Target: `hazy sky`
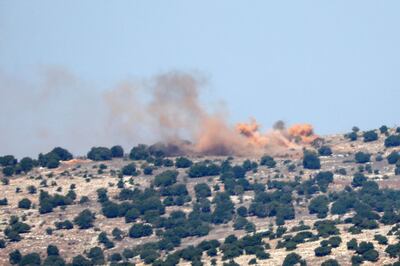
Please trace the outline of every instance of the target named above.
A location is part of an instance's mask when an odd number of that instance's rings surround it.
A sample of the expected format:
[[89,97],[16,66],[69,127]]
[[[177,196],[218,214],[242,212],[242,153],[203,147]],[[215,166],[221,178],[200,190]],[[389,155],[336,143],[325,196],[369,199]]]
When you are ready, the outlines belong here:
[[[35,79],[38,69],[55,66],[64,68],[99,90],[104,90],[127,78],[147,78],[170,70],[191,71],[199,72],[208,79],[206,98],[223,100],[230,109],[230,121],[239,121],[254,117],[267,128],[280,118],[290,123],[305,122],[313,123],[318,133],[328,133],[348,131],[354,124],[363,129],[376,128],[383,124],[391,126],[399,124],[400,76],[400,1],[183,1],[49,1],[32,1],[0,0],[0,72],[27,82]],[[13,116],[2,108],[0,129],[5,132],[8,121],[5,117]],[[0,84],[1,97],[7,97],[4,84]],[[17,122],[29,132],[29,125],[24,121]]]

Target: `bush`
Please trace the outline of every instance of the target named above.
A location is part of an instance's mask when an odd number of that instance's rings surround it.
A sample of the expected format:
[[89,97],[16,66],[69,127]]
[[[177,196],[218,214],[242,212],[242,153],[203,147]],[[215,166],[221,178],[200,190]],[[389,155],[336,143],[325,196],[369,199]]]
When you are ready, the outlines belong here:
[[328,206],[329,202],[328,198],[324,195],[320,195],[312,199],[308,207],[310,214],[314,214],[316,213],[318,218],[324,218],[326,217],[329,210]]
[[320,257],[325,256],[331,254],[331,247],[327,246],[322,246],[318,247],[314,250],[315,254],[315,256]]
[[14,167],[11,166],[7,166],[3,168],[2,173],[3,171],[4,176],[9,177],[13,175],[15,171]]
[[30,171],[30,169],[31,171],[34,165],[34,161],[29,157],[24,157],[20,162],[19,164],[21,168],[21,170],[25,172],[26,173]]
[[283,262],[282,266],[293,266],[298,264],[302,265],[306,265],[305,261],[303,260],[302,260],[301,256],[296,253],[289,253],[285,258]]
[[81,255],[80,255],[73,257],[72,262],[72,266],[92,266],[93,264],[92,262]]
[[10,264],[17,264],[21,261],[22,257],[22,256],[21,252],[17,249],[18,250],[15,250],[9,253],[9,260]]
[[90,211],[89,209],[86,209],[81,212],[74,218],[74,223],[78,225],[80,229],[87,229],[93,227],[93,223],[95,219],[95,214]]
[[379,254],[376,250],[372,249],[367,251],[363,254],[363,259],[365,260],[374,262],[378,260],[379,256]]
[[205,183],[199,183],[201,184],[196,184],[194,188],[196,195],[196,196],[198,199],[205,198],[211,196],[211,190],[209,186]]
[[129,155],[130,159],[135,160],[147,160],[147,159],[150,155],[147,146],[143,144],[139,144],[139,145],[132,148]]
[[150,225],[144,224],[134,224],[129,230],[129,236],[132,238],[138,238],[146,236],[150,236],[153,232],[152,228]]
[[50,152],[58,156],[59,160],[65,161],[73,159],[73,155],[67,150],[63,148],[59,147],[56,147]]
[[90,151],[88,152],[87,157],[92,160],[94,161],[98,161],[111,160],[112,158],[112,154],[110,149],[105,147],[92,147]]
[[124,151],[122,147],[123,146],[118,145],[111,147],[111,156],[114,158],[122,158],[124,155]]
[[127,165],[125,165],[122,169],[122,171],[121,171],[123,175],[129,176],[133,176],[137,174],[136,170],[136,166],[135,163],[131,163]]
[[59,250],[57,246],[53,245],[48,245],[47,250],[47,255],[50,256],[58,256],[59,254]]
[[368,153],[361,152],[357,152],[355,155],[355,160],[356,162],[361,164],[369,162],[370,160],[371,155]]
[[361,187],[367,180],[366,176],[364,174],[360,173],[355,173],[353,177],[353,179],[351,185],[354,187]]
[[347,249],[350,250],[357,250],[358,246],[357,240],[355,238],[351,239],[351,240],[347,242]]
[[267,166],[269,168],[274,168],[276,166],[276,162],[273,157],[266,155],[265,155],[261,157],[260,165]]
[[303,162],[303,167],[306,169],[320,169],[321,165],[320,164],[320,160],[316,154],[312,152],[308,151],[305,151],[304,153]]
[[369,131],[367,131],[363,133],[364,142],[369,142],[376,141],[378,138],[378,134],[373,130]]
[[153,167],[149,166],[147,166],[143,169],[143,173],[146,175],[152,175],[153,173]]
[[73,225],[71,221],[67,220],[64,221],[56,222],[55,221],[55,225],[58,230],[60,229],[64,229],[68,230],[73,228]]
[[19,201],[18,206],[18,208],[26,209],[30,209],[31,205],[31,201],[27,198],[23,198],[23,199]]
[[340,237],[338,236],[334,236],[330,238],[329,237],[328,241],[331,246],[331,247],[335,248],[339,247],[342,241]]
[[41,259],[39,254],[37,253],[30,253],[24,256],[23,256],[19,263],[19,266],[27,265],[32,266],[40,266],[41,264]]
[[388,238],[385,236],[379,234],[374,236],[374,240],[375,240],[379,243],[377,244],[383,245],[387,245],[388,241]]
[[345,136],[349,139],[351,140],[349,141],[356,141],[358,137],[356,132],[352,132],[348,134]]
[[176,159],[175,164],[176,168],[186,168],[190,167],[193,163],[192,161],[184,157],[180,157]]
[[387,160],[389,164],[395,164],[399,161],[400,157],[400,153],[397,151],[393,151],[387,156]]
[[0,199],[0,206],[4,206],[8,205],[8,201],[7,198],[2,198],[4,199]]
[[328,156],[332,155],[332,151],[330,147],[328,146],[322,146],[322,147],[318,149],[318,152],[320,156]]
[[158,187],[161,186],[165,187],[173,184],[176,183],[179,172],[177,171],[171,170],[167,170],[155,176],[154,183],[154,185]]
[[0,165],[4,167],[9,166],[15,166],[17,163],[18,162],[16,158],[12,155],[7,155],[3,156],[0,156]]
[[214,164],[208,164],[204,162],[199,162],[201,163],[196,163],[191,166],[188,173],[189,177],[194,178],[208,176],[215,176],[219,174],[220,172],[220,167]]
[[337,260],[333,259],[329,259],[325,261],[320,265],[323,266],[340,266],[340,265]]
[[134,222],[140,215],[140,213],[137,209],[133,208],[129,210],[125,213],[125,222],[128,223]]
[[400,135],[392,135],[388,137],[387,137],[384,142],[385,147],[395,147],[400,146]]
[[44,261],[42,265],[43,266],[62,266],[66,265],[65,260],[61,257],[58,255],[51,255],[53,256],[48,256]]

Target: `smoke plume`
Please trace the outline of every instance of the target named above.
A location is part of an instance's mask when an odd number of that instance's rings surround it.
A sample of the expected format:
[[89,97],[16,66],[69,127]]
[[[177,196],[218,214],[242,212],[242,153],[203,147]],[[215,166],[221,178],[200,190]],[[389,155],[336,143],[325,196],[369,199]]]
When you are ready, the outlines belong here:
[[156,143],[174,154],[213,155],[256,155],[268,152],[284,152],[291,149],[301,149],[302,145],[306,145],[316,138],[311,125],[299,124],[286,129],[284,122],[278,121],[271,130],[262,132],[261,127],[254,118],[247,123],[230,124],[227,119],[227,112],[221,107],[212,112],[206,110],[202,105],[199,96],[205,81],[201,77],[181,72],[169,72],[144,81],[126,81],[107,91],[100,91],[78,79],[63,69],[53,68],[45,72],[42,79],[37,84],[30,84],[0,73],[0,83],[1,95],[0,110],[4,115],[1,119],[1,130],[6,137],[0,140],[0,153],[11,153],[19,156],[36,154],[50,149],[55,146],[63,146],[78,154],[84,154],[92,146],[108,146],[119,144],[129,148],[139,143]]

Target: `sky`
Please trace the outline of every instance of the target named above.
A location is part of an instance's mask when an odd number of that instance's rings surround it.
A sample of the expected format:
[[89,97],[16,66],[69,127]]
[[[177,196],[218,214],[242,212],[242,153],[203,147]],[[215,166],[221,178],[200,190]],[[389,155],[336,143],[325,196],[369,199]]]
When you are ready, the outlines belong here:
[[[313,124],[317,133],[326,134],[349,131],[354,124],[365,130],[379,127],[383,124],[394,126],[399,124],[400,74],[400,30],[399,1],[161,1],[90,1],[38,1],[0,0],[0,74],[16,80],[20,83],[31,83],[38,79],[38,74],[44,69],[57,67],[64,69],[95,90],[104,91],[124,80],[147,78],[173,70],[200,73],[207,81],[204,97],[205,102],[222,101],[229,110],[229,119],[233,122],[242,121],[254,116],[266,129],[279,119],[290,123],[305,122]],[[16,98],[7,104],[19,107],[13,110],[1,106],[0,131],[15,142],[29,141],[29,134],[22,135],[16,131],[30,132],[31,125],[24,115],[17,115],[26,107]],[[0,97],[6,100],[10,81],[0,83]],[[48,114],[44,123],[55,124],[55,118]],[[18,147],[2,147],[0,153],[11,152]],[[23,97],[23,91],[16,85],[12,90]],[[15,121],[10,121],[10,117],[15,117]]]

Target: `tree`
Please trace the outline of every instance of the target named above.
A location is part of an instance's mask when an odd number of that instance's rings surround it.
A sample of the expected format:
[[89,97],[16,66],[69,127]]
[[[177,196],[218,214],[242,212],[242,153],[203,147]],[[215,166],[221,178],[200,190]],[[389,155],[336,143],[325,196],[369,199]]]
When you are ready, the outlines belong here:
[[355,155],[355,160],[356,162],[361,164],[369,162],[370,160],[371,155],[368,153],[361,152],[357,152]]
[[18,206],[18,208],[26,209],[30,209],[31,205],[31,201],[27,198],[23,198],[23,199],[19,201]]
[[321,165],[320,164],[320,160],[316,154],[312,152],[308,151],[306,151],[304,152],[303,161],[303,167],[306,169],[320,169]]
[[124,151],[122,147],[123,146],[117,145],[116,145],[111,148],[111,156],[114,158],[122,158],[124,155]]
[[136,166],[135,163],[131,163],[127,165],[125,165],[122,169],[122,174],[128,176],[133,176],[137,174],[136,170]]
[[34,161],[29,157],[25,157],[22,159],[21,160],[19,164],[21,168],[21,170],[25,172],[26,173],[30,171],[30,169],[31,171],[34,165]]
[[176,183],[179,172],[177,171],[171,170],[167,170],[155,176],[154,183],[154,185],[158,187],[161,186],[165,187],[173,184]]
[[328,206],[329,202],[328,198],[324,195],[320,195],[312,199],[308,207],[310,214],[312,214],[316,213],[318,218],[324,218],[326,217],[329,210]]
[[333,182],[333,173],[329,171],[321,171],[315,176],[315,180],[316,182],[319,186],[322,192],[326,192],[327,188],[328,188],[329,184]]
[[15,171],[15,168],[12,166],[8,166],[4,167],[2,171],[4,175],[4,176],[9,177],[13,175]]
[[43,263],[42,266],[65,266],[66,264],[64,259],[58,255],[51,255],[46,258]]
[[6,155],[4,156],[0,156],[0,165],[4,167],[9,166],[15,166],[17,164],[18,160],[12,155]]
[[382,125],[379,129],[381,134],[386,134],[388,131],[388,127],[386,125]]
[[104,265],[105,263],[104,253],[100,247],[94,247],[90,249],[87,255],[91,260],[93,264],[98,265]]
[[153,232],[153,231],[151,226],[147,224],[143,224],[137,223],[138,224],[134,224],[129,230],[129,236],[132,238],[140,238],[146,236],[150,236]]
[[134,222],[140,215],[140,213],[136,208],[132,208],[128,210],[125,215],[125,222],[128,223]]
[[88,152],[87,157],[92,160],[94,161],[98,161],[111,160],[112,158],[112,154],[110,149],[106,147],[92,147],[90,151]]
[[340,237],[338,236],[334,236],[330,238],[329,237],[328,241],[332,248],[335,248],[339,247],[342,241]]
[[58,156],[59,160],[65,161],[73,159],[73,155],[67,150],[63,148],[60,147],[56,147],[50,152]]
[[328,146],[323,146],[319,148],[318,151],[319,155],[322,156],[328,156],[332,155],[332,151],[330,147]]
[[370,250],[369,250],[364,253],[363,254],[363,259],[365,260],[374,262],[378,260],[379,256],[379,254],[376,250],[372,249]]
[[350,250],[357,250],[358,248],[358,244],[356,239],[354,238],[352,239],[351,240],[347,242],[347,249]]
[[320,265],[323,266],[340,266],[340,265],[337,260],[333,259],[329,259],[325,261]]
[[30,253],[22,257],[21,261],[19,262],[19,266],[27,265],[28,266],[40,266],[41,264],[41,259],[39,254],[37,253]]
[[196,184],[194,188],[196,195],[196,196],[198,199],[205,198],[211,196],[211,190],[209,186],[205,183],[199,183],[201,184]]
[[80,255],[73,257],[72,262],[72,266],[93,266],[93,263],[92,262],[81,255]]
[[298,264],[302,265],[306,265],[305,261],[301,259],[303,258],[302,257],[296,253],[289,253],[285,258],[283,262],[282,266],[293,266]]
[[9,254],[9,262],[12,264],[17,264],[21,261],[22,257],[22,256],[21,252],[17,249],[15,250],[10,253]]
[[141,144],[139,144],[131,149],[129,157],[133,160],[145,160],[150,156],[147,145]]
[[50,256],[55,256],[59,255],[59,250],[57,246],[53,245],[48,245],[47,250],[47,255]]
[[366,176],[364,174],[360,173],[355,173],[353,177],[353,179],[351,185],[354,187],[361,187],[367,180]]
[[89,209],[86,209],[81,212],[74,218],[74,223],[78,225],[80,229],[87,229],[91,227],[93,227],[93,223],[95,219],[95,214],[90,211]]
[[369,142],[376,141],[378,138],[378,134],[373,130],[369,130],[371,131],[367,131],[363,133],[364,142]]
[[220,172],[220,167],[215,164],[208,164],[204,162],[194,163],[189,169],[189,171],[188,173],[189,177],[194,178],[206,176],[215,176],[219,174]]
[[386,138],[384,142],[385,147],[395,147],[400,146],[400,134],[396,134],[398,135],[392,135]]
[[192,161],[185,157],[178,157],[175,162],[176,169],[177,168],[186,168],[190,167],[193,163]]
[[397,151],[393,151],[387,156],[387,160],[389,164],[395,164],[399,161],[400,157],[400,153]]
[[274,158],[268,155],[265,155],[261,157],[260,165],[263,165],[268,167],[269,168],[274,168],[276,166],[276,162],[275,162]]
[[387,245],[388,241],[388,238],[387,237],[380,234],[378,234],[374,236],[374,240],[375,240],[379,243],[377,244],[383,245]]
[[331,247],[329,246],[319,246],[321,247],[317,247],[314,251],[316,256],[319,257],[325,256],[330,254],[331,252]]

